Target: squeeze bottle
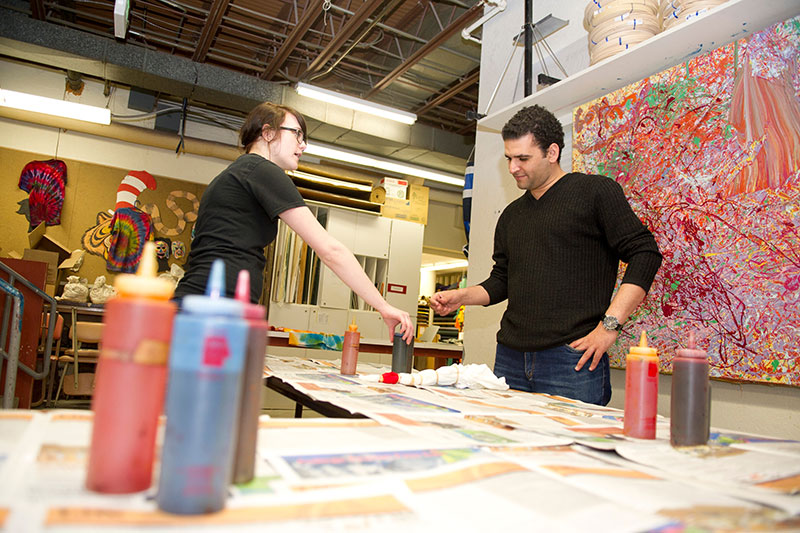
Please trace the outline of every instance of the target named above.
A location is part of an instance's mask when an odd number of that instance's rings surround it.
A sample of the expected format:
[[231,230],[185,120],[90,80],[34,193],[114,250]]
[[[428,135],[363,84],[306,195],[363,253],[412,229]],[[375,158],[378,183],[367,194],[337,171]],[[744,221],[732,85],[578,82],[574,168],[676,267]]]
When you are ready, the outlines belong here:
[[261,398],[262,385],[269,326],[266,320],[266,308],[250,302],[250,276],[248,270],[241,270],[238,275],[234,298],[244,306],[244,316],[248,324],[247,346],[241,383],[242,391],[232,481],[237,484],[249,482],[254,477]]
[[706,445],[709,438],[710,410],[709,366],[706,351],[696,348],[694,332],[689,332],[688,347],[684,349],[678,349],[673,360],[673,370],[670,417],[670,441],[673,446],[689,446]]
[[657,349],[648,346],[646,332],[642,331],[639,345],[630,347],[626,362],[626,379],[624,421],[624,435],[642,439],[654,439],[656,431],[655,423],[657,414],[658,384],[658,366]]
[[144,247],[137,274],[117,274],[114,285],[118,294],[107,302],[105,308],[103,333],[92,404],[94,419],[85,486],[90,490],[103,493],[130,493],[148,489],[151,484],[158,419],[163,409],[167,372],[169,346],[176,306],[169,300],[173,293],[172,283],[156,277],[156,255],[154,242],[148,240]]
[[176,317],[170,354],[166,409],[167,419],[156,502],[160,510],[180,514],[197,514],[215,512],[224,508],[231,472],[238,420],[242,371],[247,339],[247,323],[242,319],[243,307],[240,302],[225,297],[224,263],[218,258],[212,265],[205,296],[189,295],[184,297],[181,310]]
[[358,354],[360,342],[360,334],[354,320],[352,321],[344,335],[340,373],[344,375],[352,375],[356,374]]

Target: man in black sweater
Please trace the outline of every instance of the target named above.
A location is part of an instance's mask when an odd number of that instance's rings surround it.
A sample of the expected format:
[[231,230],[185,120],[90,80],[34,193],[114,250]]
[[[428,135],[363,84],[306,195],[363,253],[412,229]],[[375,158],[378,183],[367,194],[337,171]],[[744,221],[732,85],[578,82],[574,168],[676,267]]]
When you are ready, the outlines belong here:
[[[505,208],[496,225],[493,256],[494,266],[488,279],[475,286],[436,293],[431,299],[431,305],[438,314],[448,314],[462,305],[490,305],[509,299],[497,337],[495,373],[505,378],[511,388],[564,396],[602,405],[609,403],[611,392],[607,350],[615,341],[622,325],[643,300],[659,268],[662,258],[653,236],[633,212],[619,184],[607,177],[564,172],[559,165],[564,142],[563,127],[551,112],[535,104],[518,111],[503,128],[502,133],[510,173],[524,194]],[[612,300],[620,260],[628,265],[620,286]]]

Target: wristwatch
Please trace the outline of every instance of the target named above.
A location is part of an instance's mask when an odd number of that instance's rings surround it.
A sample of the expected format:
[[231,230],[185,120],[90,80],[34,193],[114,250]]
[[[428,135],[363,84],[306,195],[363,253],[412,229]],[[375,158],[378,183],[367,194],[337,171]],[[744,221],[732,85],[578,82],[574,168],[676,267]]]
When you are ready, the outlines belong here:
[[609,315],[605,315],[602,320],[602,325],[606,330],[611,331],[622,331],[622,325],[617,318],[617,317]]

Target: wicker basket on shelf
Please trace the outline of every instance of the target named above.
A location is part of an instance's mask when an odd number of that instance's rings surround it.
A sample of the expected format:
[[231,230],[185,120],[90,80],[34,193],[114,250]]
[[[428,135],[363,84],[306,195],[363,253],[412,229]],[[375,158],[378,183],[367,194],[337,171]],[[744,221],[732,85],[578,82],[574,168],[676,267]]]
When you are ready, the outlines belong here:
[[591,65],[624,51],[633,46],[655,35],[661,31],[661,22],[658,0],[593,0],[587,4],[584,14],[583,24],[588,33],[588,45]]
[[662,31],[666,30],[704,14],[713,8],[724,3],[729,0],[661,0],[659,11],[659,15]]

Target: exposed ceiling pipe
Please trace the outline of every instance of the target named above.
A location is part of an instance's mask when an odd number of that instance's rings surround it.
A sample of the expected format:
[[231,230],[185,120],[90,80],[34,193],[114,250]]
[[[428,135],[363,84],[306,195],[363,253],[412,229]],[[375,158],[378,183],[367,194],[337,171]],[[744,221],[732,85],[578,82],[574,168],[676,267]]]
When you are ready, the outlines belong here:
[[346,49],[325,71],[314,74],[307,80],[310,82],[327,75],[334,70],[337,65],[365,38],[386,15],[405,1],[403,0],[392,0],[386,3],[381,11]]
[[454,21],[436,35],[432,37],[427,44],[419,48],[403,62],[377,83],[365,96],[368,99],[377,93],[383,90],[398,78],[403,75],[433,50],[435,50],[467,24],[477,17],[480,9],[480,4],[478,3],[463,13]]
[[470,40],[479,44],[481,44],[481,40],[471,35],[472,33],[497,14],[505,10],[507,4],[505,0],[483,0],[486,6],[492,6],[492,9],[484,15],[484,16],[462,30],[462,37],[467,40]]
[[377,2],[365,2],[345,24],[331,39],[323,50],[308,66],[306,71],[301,77],[306,79],[321,68],[343,47],[346,42],[362,25],[376,11],[383,5]]

